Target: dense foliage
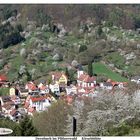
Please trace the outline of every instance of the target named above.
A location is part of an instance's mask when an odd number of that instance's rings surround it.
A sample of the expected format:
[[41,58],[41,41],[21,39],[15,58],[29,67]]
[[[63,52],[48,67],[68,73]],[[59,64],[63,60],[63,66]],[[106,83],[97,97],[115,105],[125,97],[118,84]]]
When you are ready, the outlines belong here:
[[20,33],[21,29],[22,31],[21,27],[22,29],[21,25],[17,25],[15,28],[12,26],[11,25],[8,21],[6,24],[0,26],[0,43],[1,41],[0,46],[0,48],[6,48],[10,45],[14,45],[22,41],[23,40],[25,39],[20,35]]
[[33,126],[32,119],[27,116],[25,116],[25,117],[20,123],[21,132],[21,136],[37,136],[38,135],[37,128],[36,130],[37,126],[36,128]]
[[67,122],[66,123],[67,117],[67,116],[70,112],[70,108],[67,105],[67,104],[60,100],[58,102],[51,105],[51,107],[49,107],[47,111],[37,114],[35,116],[33,121],[35,126],[39,132],[40,135],[53,136],[61,136],[65,135],[65,130]]

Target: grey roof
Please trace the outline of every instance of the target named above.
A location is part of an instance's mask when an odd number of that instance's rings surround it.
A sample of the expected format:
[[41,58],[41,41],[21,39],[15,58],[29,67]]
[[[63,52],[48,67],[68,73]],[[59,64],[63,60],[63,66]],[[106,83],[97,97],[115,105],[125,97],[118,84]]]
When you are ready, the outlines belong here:
[[104,84],[103,82],[104,86],[113,86],[112,83],[108,82],[104,82]]
[[2,96],[2,99],[4,102],[11,101],[11,97],[9,96]]
[[41,78],[40,83],[45,84],[46,82],[46,80],[42,79]]
[[140,78],[140,76],[135,76],[130,79],[139,80]]
[[78,64],[77,69],[79,70],[83,70],[83,68],[81,64]]

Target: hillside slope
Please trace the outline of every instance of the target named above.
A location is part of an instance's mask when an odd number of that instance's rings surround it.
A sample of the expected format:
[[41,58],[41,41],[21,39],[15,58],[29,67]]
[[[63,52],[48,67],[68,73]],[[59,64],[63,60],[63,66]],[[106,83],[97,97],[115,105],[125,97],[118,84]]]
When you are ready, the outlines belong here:
[[[57,70],[64,71],[67,66],[69,71],[73,71],[71,66],[75,66],[77,62],[83,65],[87,65],[89,61],[97,62],[102,61],[108,66],[111,67],[112,71],[119,73],[122,77],[126,77],[128,79],[135,75],[139,75],[140,65],[139,61],[140,57],[139,55],[140,43],[140,35],[138,31],[125,29],[121,27],[123,22],[122,17],[120,14],[125,12],[125,16],[129,16],[128,22],[125,20],[126,23],[132,23],[133,27],[126,24],[125,28],[134,28],[136,20],[133,23],[132,16],[134,20],[135,19],[139,19],[137,14],[139,10],[139,5],[58,5],[5,5],[0,5],[1,13],[5,12],[5,15],[0,15],[2,20],[0,23],[6,25],[8,20],[8,25],[4,29],[2,24],[1,28],[7,31],[8,36],[12,31],[13,28],[18,34],[24,38],[15,44],[10,44],[6,47],[2,46],[0,52],[0,73],[5,73],[8,77],[10,81],[17,80],[21,80],[21,82],[26,82],[26,81],[39,79],[43,77],[48,77],[49,72]],[[116,17],[112,16],[109,16],[111,10],[112,15],[114,12],[114,7],[118,12]],[[6,34],[1,35],[6,43],[7,41]],[[72,22],[77,26],[70,25]],[[95,73],[100,74],[100,70]],[[13,41],[13,38],[8,38],[9,39]],[[107,14],[104,16],[101,14]],[[37,15],[37,11],[39,12]],[[100,15],[98,18],[98,14]]]

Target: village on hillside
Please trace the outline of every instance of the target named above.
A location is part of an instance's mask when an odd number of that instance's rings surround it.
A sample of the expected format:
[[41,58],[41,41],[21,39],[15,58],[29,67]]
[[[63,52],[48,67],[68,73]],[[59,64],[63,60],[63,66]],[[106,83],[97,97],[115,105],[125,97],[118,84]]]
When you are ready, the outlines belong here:
[[[9,92],[8,95],[2,95],[0,98],[0,116],[6,118],[8,117],[10,119],[17,122],[21,119],[24,118],[25,115],[29,115],[33,116],[35,112],[41,112],[47,110],[49,106],[51,106],[52,103],[57,102],[58,98],[63,100],[70,105],[72,104],[74,98],[77,97],[86,97],[93,98],[97,96],[100,89],[102,90],[106,90],[113,91],[114,89],[121,90],[125,90],[127,87],[128,82],[120,82],[112,81],[111,79],[107,79],[109,80],[98,83],[97,84],[97,79],[96,81],[97,76],[91,76],[83,70],[82,66],[81,66],[77,68],[77,75],[76,84],[70,83],[69,84],[68,76],[63,72],[58,71],[50,73],[51,78],[51,82],[49,83],[45,82],[48,81],[45,79],[40,81],[40,83],[35,83],[34,81],[30,81],[25,84],[26,85],[21,85],[18,83],[14,84],[9,82],[7,77],[4,75],[0,75],[0,88],[7,88]],[[140,77],[135,77],[130,80],[139,84],[140,82]]]

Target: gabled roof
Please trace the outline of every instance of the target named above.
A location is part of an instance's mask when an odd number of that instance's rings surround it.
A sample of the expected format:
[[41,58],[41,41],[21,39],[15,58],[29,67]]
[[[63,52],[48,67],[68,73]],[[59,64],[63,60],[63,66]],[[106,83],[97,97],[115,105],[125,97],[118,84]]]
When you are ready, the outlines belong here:
[[[92,87],[84,87],[80,88],[82,87],[77,87],[78,91],[78,93],[82,93],[87,94],[94,91],[94,88]],[[82,91],[83,89],[83,93]],[[80,92],[80,90],[81,90],[81,91]]]
[[26,102],[24,106],[26,109],[29,107],[29,102]]
[[48,87],[41,83],[38,85],[38,87],[40,90],[44,90],[48,89]]
[[43,90],[44,90],[48,89],[46,85],[45,87],[44,85],[38,89]]
[[11,101],[11,97],[9,96],[3,96],[1,97],[4,103],[5,102]]
[[31,98],[32,102],[36,102],[45,100],[47,98],[43,97],[31,97],[30,100]]
[[0,75],[0,82],[4,82],[9,80],[8,79],[5,75]]
[[36,90],[37,89],[36,85],[32,82],[30,82],[25,85],[29,88],[28,89],[32,90]]
[[12,102],[13,100],[17,100],[20,99],[18,96],[14,95],[12,96],[11,97]]
[[30,107],[29,107],[27,111],[31,113],[32,113],[36,110],[34,108]]
[[11,117],[12,116],[15,115],[17,111],[14,109],[10,112]]
[[63,76],[68,77],[62,72],[53,72],[50,74],[54,75],[54,79],[57,80],[59,80],[62,75],[65,75]]
[[104,82],[103,85],[106,86],[112,86],[114,85],[110,82]]
[[69,103],[67,104],[71,104],[73,101],[73,97],[71,96],[67,96],[66,101]]
[[81,64],[78,64],[77,68],[79,71],[83,71],[83,68]]
[[22,93],[23,92],[28,92],[28,89],[22,88],[17,89]]
[[96,79],[97,78],[92,76],[91,78],[88,74],[81,74],[79,78],[78,79],[78,80],[89,83],[93,83]]
[[11,109],[13,104],[12,105],[10,101],[9,103],[5,103],[2,107],[6,109],[7,110]]

